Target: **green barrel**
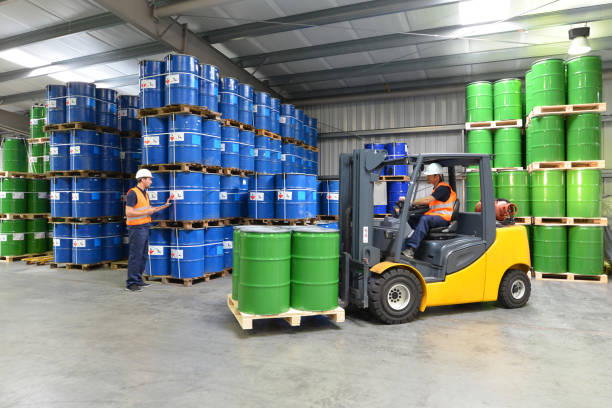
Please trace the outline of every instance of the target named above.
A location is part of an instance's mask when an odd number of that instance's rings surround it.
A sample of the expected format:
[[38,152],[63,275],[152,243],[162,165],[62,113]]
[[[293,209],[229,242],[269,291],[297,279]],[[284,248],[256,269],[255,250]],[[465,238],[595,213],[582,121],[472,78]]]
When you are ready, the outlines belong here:
[[530,130],[530,158],[532,162],[555,161],[561,161],[565,160],[565,133],[564,120],[563,116],[544,116],[532,118],[529,126]]
[[27,230],[26,239],[26,253],[34,254],[46,252],[48,249],[48,241],[47,237],[48,225],[47,219],[43,218],[41,219],[28,219],[26,225]]
[[53,223],[49,222],[48,223],[48,229],[47,234],[48,246],[49,250],[53,250]]
[[529,175],[528,171],[501,171],[497,173],[496,188],[496,198],[504,198],[517,205],[518,209],[517,216],[526,217],[531,215],[530,196]]
[[566,125],[567,129],[567,150],[566,157],[568,161],[583,160],[601,160],[601,119],[600,114],[588,113],[590,114],[572,115],[567,117]]
[[29,172],[39,174],[45,173],[46,170],[46,166],[49,162],[48,143],[41,143],[37,144],[30,144],[29,167]]
[[239,287],[240,265],[240,226],[234,226],[233,231],[233,255],[232,278],[232,300],[238,300]]
[[[465,189],[465,201],[466,199],[465,208],[465,212],[474,212],[477,203],[481,200],[480,177],[480,172],[466,172]],[[492,172],[492,179],[494,190],[496,187],[496,174]]]
[[28,172],[28,165],[26,145],[24,139],[12,138],[7,138],[3,140],[2,151],[2,163],[4,171],[23,172]]
[[339,259],[339,231],[318,227],[309,227],[298,230],[294,230],[292,234],[291,275],[291,307],[299,310],[316,311],[334,310],[338,305]]
[[567,232],[566,227],[548,226],[543,226],[535,225],[533,235],[534,237],[533,269],[539,272],[552,273],[563,273],[567,272]]
[[532,225],[528,225],[524,226],[526,227],[528,239],[530,254],[530,259],[532,266],[533,264],[533,234],[534,234],[533,230],[534,226]]
[[493,87],[491,83],[487,81],[480,81],[478,82],[471,83],[466,86],[466,122],[493,121]]
[[601,216],[601,208],[602,182],[600,170],[588,169],[582,170],[567,170],[567,182],[566,186],[567,208],[567,216],[585,218]]
[[533,88],[532,71],[530,70],[526,72],[525,79],[525,119],[531,112],[533,108]]
[[531,211],[533,216],[538,217],[564,217],[566,212],[565,189],[565,171],[561,170],[539,170],[531,173]]
[[0,213],[9,214],[22,214],[27,212],[27,202],[26,198],[27,186],[27,180],[22,178],[0,178]]
[[26,224],[26,220],[0,220],[0,256],[18,256],[26,253],[26,243],[25,238]]
[[484,130],[474,130],[467,132],[467,138],[466,145],[468,153],[493,154],[493,139],[491,130],[486,129]]
[[27,179],[27,207],[29,213],[50,213],[50,206],[49,195],[50,185],[49,180],[43,179]]
[[244,227],[240,232],[240,240],[239,249],[240,253],[239,300],[239,310],[244,313],[266,315],[286,312],[290,306],[290,277],[291,255],[291,232],[285,229],[270,227]]
[[494,142],[494,156],[493,167],[495,168],[508,167],[522,167],[522,129],[518,128],[503,128],[495,131]]
[[508,79],[501,79],[495,82],[493,87],[494,103],[494,120],[521,119],[523,114],[521,88],[522,88],[522,80],[515,78]]
[[532,127],[528,127],[526,128],[525,129],[525,167],[526,167],[533,162],[531,153],[533,148],[533,142],[531,137],[531,133]]
[[603,273],[603,229],[600,227],[570,227],[568,233],[568,272],[576,274],[593,275],[599,275]]
[[602,62],[600,56],[592,55],[582,56],[573,58],[567,61],[567,88],[568,104],[576,104],[597,103],[602,101]]
[[[520,116],[524,119],[526,119],[527,112],[526,109],[526,94],[525,90],[522,90],[521,93],[521,100],[522,112],[522,116]],[[525,123],[524,121],[523,123]]]
[[31,107],[30,114],[30,138],[42,138],[47,136],[43,129],[46,123],[46,110],[44,106],[38,106],[36,105]]
[[564,105],[566,100],[565,73],[565,64],[562,59],[550,58],[537,61],[531,66],[532,92],[532,101],[533,107],[538,106]]

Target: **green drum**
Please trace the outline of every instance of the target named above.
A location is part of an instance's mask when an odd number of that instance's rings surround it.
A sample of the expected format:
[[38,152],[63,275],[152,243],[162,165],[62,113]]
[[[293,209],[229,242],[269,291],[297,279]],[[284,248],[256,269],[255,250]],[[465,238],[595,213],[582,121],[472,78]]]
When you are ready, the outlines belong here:
[[[465,194],[466,198],[465,209],[466,212],[474,212],[477,203],[481,200],[480,177],[480,172],[466,172],[465,189]],[[495,190],[496,182],[496,177],[495,173],[492,173],[492,177],[493,187]]]
[[600,170],[585,169],[583,170],[567,170],[567,185],[566,189],[567,205],[567,216],[572,217],[589,218],[601,216],[601,205],[602,183],[601,174]]
[[533,86],[532,71],[530,70],[526,72],[525,79],[525,119],[531,112],[533,108]]
[[495,131],[494,146],[494,156],[493,167],[495,168],[512,167],[522,167],[522,137],[520,128],[504,128]]
[[494,120],[520,119],[523,114],[522,101],[522,92],[521,94],[522,83],[520,79],[512,78],[510,79],[502,79],[495,82],[493,87],[494,103]]
[[37,105],[31,107],[30,114],[30,138],[42,138],[47,136],[43,130],[46,123],[46,110],[44,106],[35,106]]
[[29,213],[50,213],[50,208],[49,193],[50,185],[49,180],[41,179],[29,179],[27,182],[27,207]]
[[568,161],[583,160],[601,160],[601,119],[600,114],[590,114],[572,115],[568,116],[566,124],[567,128],[567,150],[566,157]]
[[25,197],[27,190],[27,180],[22,178],[0,178],[0,213],[9,214],[22,214],[27,212],[27,202]]
[[526,128],[525,129],[525,165],[526,167],[533,162],[532,158],[531,157],[531,152],[533,148],[533,144],[531,136],[531,131],[532,127],[528,127]]
[[53,223],[49,222],[48,223],[48,229],[47,234],[48,246],[49,250],[53,250]]
[[562,161],[565,159],[565,145],[564,118],[561,116],[545,116],[532,118],[529,126],[530,132],[530,158],[531,162]]
[[496,188],[496,198],[504,198],[517,205],[518,211],[517,216],[522,217],[526,217],[531,215],[530,196],[529,179],[529,175],[527,171],[501,171],[497,173]]
[[291,255],[291,232],[285,229],[270,227],[243,227],[240,232],[239,250],[240,254],[239,299],[239,310],[244,313],[264,315],[284,313],[290,308],[290,277]]
[[493,154],[493,139],[491,130],[474,130],[467,132],[467,138],[466,145],[468,153]]
[[[527,112],[526,109],[526,93],[523,89],[521,92],[521,100],[522,112],[522,116],[520,116],[524,119],[526,119]],[[525,123],[524,121],[523,123]]]
[[[45,164],[49,162],[48,157],[48,143],[40,143],[38,144],[30,144],[29,167],[29,172],[40,174],[45,173]],[[47,158],[46,163],[45,160],[46,156]]]
[[597,103],[602,101],[602,62],[600,56],[592,55],[582,56],[573,58],[567,61],[567,88],[568,104],[578,104]]
[[486,81],[479,81],[467,85],[466,90],[466,122],[493,121],[493,87],[491,83]]
[[555,226],[553,227],[536,225],[534,228],[534,238],[533,269],[539,272],[552,273],[563,273],[567,272],[567,234],[566,227],[561,226],[559,227]]
[[530,254],[530,259],[532,266],[533,264],[533,230],[534,226],[530,225],[526,225],[525,227],[526,227],[528,239]]
[[338,305],[339,259],[339,231],[317,227],[309,227],[298,230],[294,230],[292,234],[291,275],[291,307],[299,310],[316,311],[334,310]]
[[27,232],[26,237],[26,253],[35,254],[46,252],[48,249],[47,233],[48,227],[47,219],[29,219],[26,223]]
[[239,287],[240,265],[240,227],[238,226],[234,226],[233,231],[233,255],[232,278],[232,300],[238,300]]
[[11,138],[7,138],[3,140],[2,151],[2,162],[4,171],[21,172],[28,172],[28,165],[26,145],[24,139]]
[[599,275],[603,273],[603,229],[600,227],[570,227],[568,233],[568,245],[569,249],[568,262],[568,270],[570,273],[587,275]]
[[533,216],[538,217],[564,217],[566,212],[565,191],[565,171],[561,170],[538,170],[531,173],[531,194],[532,204],[531,211]]
[[26,224],[26,220],[0,220],[0,256],[18,256],[26,253],[26,243],[25,238]]
[[552,58],[540,60],[536,62],[531,66],[532,92],[532,101],[533,107],[539,106],[564,105],[566,100],[565,73],[565,62],[561,59]]

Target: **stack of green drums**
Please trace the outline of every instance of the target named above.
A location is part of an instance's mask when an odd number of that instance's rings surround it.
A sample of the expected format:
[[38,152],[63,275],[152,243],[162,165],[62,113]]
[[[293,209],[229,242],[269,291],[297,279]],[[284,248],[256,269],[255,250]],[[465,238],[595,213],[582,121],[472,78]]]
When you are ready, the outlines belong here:
[[530,192],[529,173],[523,169],[519,171],[499,171],[496,176],[496,198],[504,198],[517,205],[518,211],[516,216],[521,217],[531,217]]
[[28,213],[33,213],[37,214],[44,213],[50,213],[50,207],[49,194],[50,184],[49,180],[43,179],[27,179],[27,209]]
[[2,170],[13,172],[28,172],[28,164],[26,144],[25,139],[13,138],[5,138],[2,143]]
[[49,249],[47,236],[48,226],[47,218],[40,218],[38,219],[28,219],[26,222],[26,227],[27,231],[26,236],[26,249],[27,253],[33,254],[46,252]]
[[0,220],[0,256],[18,256],[26,253],[26,242],[25,238],[26,228],[26,220]]
[[26,196],[28,188],[27,180],[23,178],[0,178],[0,214],[25,214],[28,210]]
[[[495,82],[493,91],[494,95],[494,120],[498,121],[503,120],[508,120],[521,119],[523,115],[522,100],[522,92],[521,94],[522,83],[521,79],[512,78],[508,79],[502,79]],[[494,160],[493,167],[497,168],[506,167],[522,167],[522,130],[519,128],[504,128],[495,131],[494,144]]]
[[[489,82],[481,81],[468,84],[466,88],[466,122],[475,122],[492,121],[494,117],[493,106],[493,85]],[[491,130],[486,129],[469,131],[467,134],[466,148],[468,153],[493,154],[493,140]]]
[[46,137],[46,134],[43,129],[46,123],[46,110],[44,106],[40,105],[35,105],[31,107],[30,114],[30,138],[34,139]]

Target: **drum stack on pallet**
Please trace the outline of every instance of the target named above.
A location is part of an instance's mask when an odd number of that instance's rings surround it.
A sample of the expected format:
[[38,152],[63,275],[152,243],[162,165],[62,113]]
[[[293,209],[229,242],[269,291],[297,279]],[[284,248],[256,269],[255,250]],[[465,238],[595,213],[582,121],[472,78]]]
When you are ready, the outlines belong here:
[[[383,168],[379,179],[374,188],[374,217],[384,217],[395,213],[395,208],[400,197],[405,197],[407,192],[410,179],[408,175],[408,165],[388,165]],[[364,145],[365,149],[380,150],[384,150],[388,153],[386,160],[394,160],[404,158],[408,153],[408,146],[404,143],[394,143],[383,144],[369,143]]]

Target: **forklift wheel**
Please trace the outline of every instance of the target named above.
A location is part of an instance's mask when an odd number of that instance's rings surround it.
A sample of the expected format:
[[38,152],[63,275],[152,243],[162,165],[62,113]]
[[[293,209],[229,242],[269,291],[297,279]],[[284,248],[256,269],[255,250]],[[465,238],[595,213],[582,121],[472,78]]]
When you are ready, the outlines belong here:
[[412,273],[403,269],[393,269],[383,273],[382,275],[371,275],[369,281],[369,308],[371,312],[383,322],[389,324],[398,324],[412,321],[417,316],[422,296],[422,289],[421,284],[417,277]]
[[498,301],[504,308],[518,308],[524,306],[529,299],[531,290],[531,282],[525,271],[511,269],[506,272],[500,284],[498,296]]

